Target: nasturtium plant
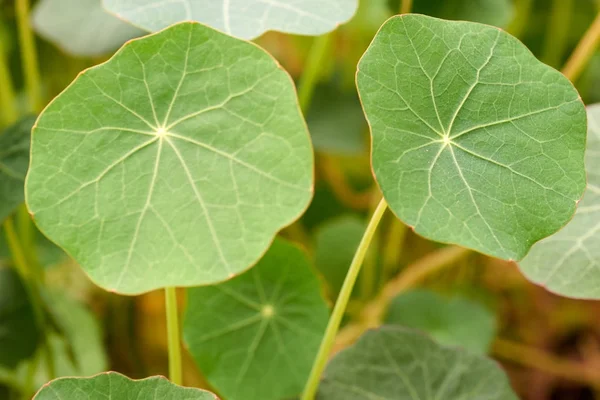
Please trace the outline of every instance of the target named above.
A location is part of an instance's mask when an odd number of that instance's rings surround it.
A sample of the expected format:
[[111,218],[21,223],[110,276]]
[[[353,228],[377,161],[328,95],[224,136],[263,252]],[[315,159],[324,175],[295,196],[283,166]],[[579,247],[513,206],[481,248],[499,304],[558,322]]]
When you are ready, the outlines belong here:
[[501,400],[517,400],[506,376],[495,362],[487,358],[457,349],[440,346],[425,336],[414,330],[392,326],[385,326],[363,335],[356,344],[336,355],[329,363],[319,387],[318,400],[376,399],[381,400],[471,399]]
[[130,400],[142,399],[149,400],[219,400],[214,394],[203,390],[192,388],[184,388],[171,383],[163,377],[153,377],[141,380],[132,380],[120,374],[113,372],[107,372],[88,378],[63,378],[57,379],[44,386],[35,396],[33,400],[103,400],[107,399]]
[[355,12],[358,5],[358,0],[307,0],[301,1],[291,0],[181,0],[176,2],[159,0],[103,0],[106,8],[111,12],[133,24],[149,31],[156,31],[178,22],[191,20],[201,22],[233,36],[245,39],[253,39],[270,30],[303,35],[319,35],[333,30],[340,24],[350,19]]
[[573,220],[563,229],[556,234],[536,244],[528,255],[519,264],[522,271],[529,279],[561,295],[579,298],[600,299],[600,277],[597,272],[600,265],[600,104],[588,106],[588,129],[586,159],[586,164],[588,184],[585,196],[579,205]]
[[277,231],[294,221],[306,208],[312,196],[313,178],[313,157],[309,136],[300,112],[291,78],[265,51],[250,43],[233,38],[196,23],[181,23],[156,34],[129,42],[107,62],[84,72],[43,111],[33,132],[31,165],[26,184],[27,204],[39,228],[78,261],[96,283],[109,290],[133,294],[169,286],[194,286],[222,281],[242,272],[256,262],[267,249]]
[[497,330],[495,317],[488,309],[476,302],[460,296],[446,297],[428,290],[415,290],[398,295],[390,304],[385,321],[387,325],[398,325],[421,330],[431,336],[434,340],[442,345],[460,347],[475,353],[483,354],[487,353]]
[[395,16],[384,24],[359,64],[356,82],[373,138],[372,163],[375,177],[392,211],[418,233],[432,240],[458,244],[503,259],[518,260],[524,257],[535,242],[556,232],[569,221],[585,188],[584,156],[586,125],[585,108],[572,84],[559,72],[539,62],[523,44],[500,29],[475,23],[447,21],[420,15]]
[[32,356],[36,350],[41,336],[37,324],[34,310],[23,282],[14,269],[0,266],[0,368],[12,369],[22,361]]
[[26,117],[7,129],[2,133],[0,133],[0,223],[15,210],[24,200],[24,193],[23,188],[29,162],[30,138],[29,134],[35,121],[35,117]]
[[144,31],[134,27],[108,13],[102,6],[101,0],[42,0],[37,3],[32,16],[32,23],[34,28],[39,35],[55,43],[66,52],[78,56],[101,56],[112,52],[120,47],[124,42],[135,37],[143,35]]
[[188,289],[188,302],[184,325],[184,336],[190,352],[209,383],[228,400],[276,400],[293,397],[301,392],[316,353],[328,319],[328,309],[322,295],[319,281],[302,250],[292,244],[281,239],[277,239],[267,253],[253,269],[229,281],[215,285]]

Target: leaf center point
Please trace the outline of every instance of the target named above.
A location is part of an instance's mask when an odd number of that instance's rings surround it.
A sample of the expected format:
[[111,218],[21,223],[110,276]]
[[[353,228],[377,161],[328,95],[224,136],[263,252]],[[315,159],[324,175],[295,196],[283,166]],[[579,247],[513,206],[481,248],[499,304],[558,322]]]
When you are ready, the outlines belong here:
[[269,304],[265,305],[264,305],[261,310],[261,315],[266,319],[273,317],[275,313],[275,310],[273,306]]
[[156,136],[160,138],[167,136],[169,132],[167,130],[165,127],[159,127],[155,132]]
[[446,146],[452,144],[452,141],[449,135],[444,135],[442,139],[443,144]]

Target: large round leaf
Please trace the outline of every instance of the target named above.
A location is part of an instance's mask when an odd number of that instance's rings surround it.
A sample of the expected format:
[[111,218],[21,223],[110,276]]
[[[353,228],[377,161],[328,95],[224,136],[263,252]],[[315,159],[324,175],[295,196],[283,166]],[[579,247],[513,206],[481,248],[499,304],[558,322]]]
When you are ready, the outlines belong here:
[[154,0],[103,0],[106,8],[120,17],[138,26],[150,31],[156,31],[178,22],[192,20],[204,23],[236,37],[251,39],[271,30],[304,35],[319,35],[333,30],[340,24],[350,19],[355,12],[358,5],[358,0],[249,0],[180,0],[176,1]]
[[426,400],[433,399],[456,400],[460,399],[517,400],[504,373],[493,360],[456,349],[441,347],[431,340],[415,331],[402,328],[389,326],[365,333],[354,346],[337,354],[326,368],[317,398],[323,400]]
[[95,282],[108,289],[133,294],[167,286],[193,286],[221,281],[240,273],[256,262],[268,247],[276,232],[293,221],[305,210],[312,196],[313,158],[309,136],[300,112],[291,79],[266,52],[254,45],[228,36],[196,23],[182,23],[154,35],[128,43],[108,62],[86,71],[47,107],[39,119],[33,133],[31,166],[26,185],[27,203],[40,229],[76,259]]
[[149,400],[219,400],[214,394],[203,390],[192,388],[184,388],[171,383],[163,377],[153,377],[142,380],[132,380],[120,374],[113,372],[109,372],[88,378],[63,378],[57,379],[44,386],[35,396],[33,400],[104,400],[108,399],[123,400],[136,400],[140,399]]
[[24,200],[24,182],[28,167],[29,162],[30,142],[31,130],[35,120],[35,117],[26,117],[0,134],[0,223],[18,207]]
[[499,29],[475,23],[446,21],[418,15],[392,17],[381,29],[359,64],[357,82],[364,109],[371,127],[373,143],[372,160],[374,172],[385,198],[396,215],[424,236],[437,241],[459,244],[504,259],[521,259],[535,242],[559,230],[572,216],[585,187],[584,155],[586,124],[585,109],[575,89],[563,75],[536,60],[526,47],[513,37]]
[[304,253],[296,247],[282,240],[276,240],[265,256],[251,271],[219,285],[189,289],[188,307],[184,325],[184,335],[190,351],[207,380],[228,400],[278,400],[292,397],[300,393],[307,378],[328,319],[328,310],[321,293],[318,279],[312,270]]
[[0,267],[0,367],[11,369],[17,366],[19,362],[32,356],[35,352],[41,335],[39,331],[32,305],[29,300],[28,294],[20,278],[13,268]]
[[33,26],[37,33],[56,44],[70,54],[81,56],[95,56],[107,54],[119,48],[125,41],[144,34],[144,32],[120,20],[104,10],[100,0],[40,0],[33,11],[32,22]]
[[586,164],[588,183],[587,191],[572,221],[561,231],[535,245],[527,256],[519,264],[522,271],[531,280],[546,287],[550,290],[564,296],[579,298],[600,299],[600,144],[600,104],[588,106],[588,122],[589,126],[587,143]]

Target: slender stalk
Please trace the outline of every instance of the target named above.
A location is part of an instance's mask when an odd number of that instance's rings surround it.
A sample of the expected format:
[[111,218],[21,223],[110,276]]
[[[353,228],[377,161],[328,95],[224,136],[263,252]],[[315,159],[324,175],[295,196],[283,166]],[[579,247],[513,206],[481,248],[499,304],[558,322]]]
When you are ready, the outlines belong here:
[[172,382],[178,385],[182,385],[182,363],[180,339],[180,332],[178,312],[176,289],[172,287],[166,287],[165,292],[167,322],[168,345],[169,367],[169,377]]
[[411,13],[413,0],[401,0],[400,14],[406,14]]
[[515,17],[507,28],[507,32],[518,38],[521,37],[527,25],[530,20],[529,18],[533,7],[533,0],[517,0],[515,4]]
[[544,47],[541,58],[546,64],[553,66],[558,66],[561,62],[567,43],[571,17],[573,8],[573,0],[553,0],[549,22],[547,25]]
[[6,57],[5,58],[4,50],[0,42],[0,104],[2,105],[0,108],[0,125],[5,126],[11,125],[16,122],[18,115],[15,100],[15,94]]
[[14,262],[14,265],[22,279],[32,305],[37,324],[43,335],[43,348],[46,358],[46,367],[49,378],[53,380],[56,376],[53,353],[50,346],[48,334],[49,330],[44,312],[44,305],[40,293],[40,289],[36,277],[31,271],[27,264],[27,260],[12,220],[11,218],[7,218],[3,225],[5,230],[7,242]]
[[316,393],[320,377],[327,361],[351,294],[361,267],[372,239],[387,207],[386,199],[381,199],[371,218],[355,254],[337,300],[331,316],[308,380],[301,398],[303,400],[313,400]]
[[594,21],[582,38],[567,62],[562,71],[565,76],[573,82],[576,81],[583,71],[596,49],[600,40],[600,14],[599,12]]
[[41,81],[38,66],[37,52],[34,35],[31,28],[29,8],[30,8],[29,0],[16,0],[16,9],[17,21],[24,76],[30,105],[30,111],[34,113],[40,112],[43,107],[43,102],[41,94]]
[[298,97],[301,110],[306,114],[310,105],[318,79],[320,71],[327,56],[332,40],[334,32],[315,38],[310,50],[303,73],[298,86]]

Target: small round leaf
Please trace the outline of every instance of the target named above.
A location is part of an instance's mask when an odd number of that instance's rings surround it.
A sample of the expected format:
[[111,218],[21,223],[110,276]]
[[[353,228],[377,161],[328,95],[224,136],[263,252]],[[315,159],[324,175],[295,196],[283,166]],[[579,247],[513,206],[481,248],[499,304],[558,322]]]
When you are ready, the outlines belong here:
[[436,241],[458,244],[499,258],[520,260],[535,242],[556,232],[569,221],[585,188],[584,156],[586,125],[585,108],[576,90],[562,74],[538,61],[522,43],[500,29],[475,23],[446,21],[420,15],[395,16],[384,24],[359,64],[357,83],[372,135],[372,163],[375,176],[390,207],[396,215],[422,235]]
[[268,248],[276,232],[296,219],[306,208],[312,196],[313,158],[309,136],[298,106],[292,80],[266,52],[253,44],[233,38],[196,23],[182,23],[150,36],[129,42],[107,62],[84,72],[46,108],[38,120],[33,132],[31,166],[26,185],[27,204],[42,232],[68,252],[101,287],[129,294],[136,294],[167,286],[194,286],[222,281],[242,272],[255,263]]
[[300,393],[307,378],[328,320],[328,308],[321,294],[319,281],[308,262],[306,255],[297,247],[282,240],[276,240],[264,257],[253,269],[227,282],[212,286],[189,289],[188,305],[184,325],[184,336],[189,349],[197,364],[211,385],[228,400],[278,400],[292,397]]

